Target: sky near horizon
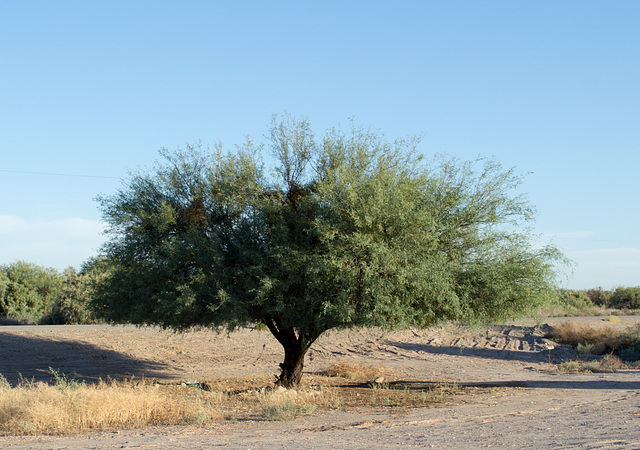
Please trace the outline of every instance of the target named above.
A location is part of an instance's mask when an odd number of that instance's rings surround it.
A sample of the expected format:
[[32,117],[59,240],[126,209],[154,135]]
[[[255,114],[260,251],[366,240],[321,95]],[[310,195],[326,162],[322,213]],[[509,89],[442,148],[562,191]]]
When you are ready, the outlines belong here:
[[639,175],[640,165],[640,1],[549,1],[527,2],[501,1],[181,1],[0,1],[0,265],[22,260],[63,270],[95,255],[105,238],[96,196],[114,194],[130,171],[152,166],[160,148],[175,149],[197,141],[212,146],[220,141],[229,149],[249,136],[261,142],[274,112],[308,117],[318,134],[353,117],[357,123],[382,131],[388,139],[423,134],[420,151],[427,155],[444,152],[464,160],[493,156],[505,166],[527,176],[521,188],[538,211],[534,229],[543,243],[554,242],[576,265],[561,285],[577,289],[640,285]]

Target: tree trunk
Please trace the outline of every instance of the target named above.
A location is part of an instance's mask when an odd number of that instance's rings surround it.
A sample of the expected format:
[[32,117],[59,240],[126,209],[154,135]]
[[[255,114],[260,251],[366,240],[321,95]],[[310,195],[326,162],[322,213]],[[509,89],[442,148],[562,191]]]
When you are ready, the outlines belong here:
[[276,383],[277,386],[282,386],[286,388],[295,388],[299,386],[301,381],[304,364],[304,359],[308,349],[300,346],[297,341],[294,345],[288,346],[284,346],[285,354],[284,362],[279,365],[282,371]]
[[280,363],[281,373],[276,382],[276,386],[282,386],[286,388],[295,388],[299,386],[301,381],[305,355],[312,344],[320,334],[310,330],[304,332],[296,331],[293,327],[281,326],[277,318],[267,317],[262,319],[271,332],[283,347],[285,355],[283,363]]

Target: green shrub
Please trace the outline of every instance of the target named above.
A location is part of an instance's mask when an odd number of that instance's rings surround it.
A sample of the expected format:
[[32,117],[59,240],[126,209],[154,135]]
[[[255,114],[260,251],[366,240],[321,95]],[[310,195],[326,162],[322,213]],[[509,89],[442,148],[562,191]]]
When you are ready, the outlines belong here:
[[101,322],[95,318],[90,306],[90,302],[95,291],[96,284],[108,276],[108,271],[106,267],[98,261],[92,260],[83,266],[79,274],[72,268],[65,269],[63,287],[61,293],[55,301],[49,313],[40,320],[40,324],[87,324]]
[[[640,360],[640,324],[630,329],[624,329],[607,327],[605,328],[599,327],[595,328],[586,324],[576,324],[572,322],[565,322],[554,326],[546,336],[558,343],[576,346],[578,353],[585,354],[585,353],[600,354],[611,352],[618,357],[625,361],[636,361]],[[603,346],[602,351],[593,351],[597,346]]]
[[640,361],[640,325],[628,331],[623,337],[620,347],[616,350],[616,354],[621,358],[626,361]]
[[636,309],[640,308],[640,285],[635,287],[620,287],[616,288],[610,300],[611,307],[619,309]]
[[49,311],[55,300],[61,293],[64,279],[55,269],[40,266],[22,261],[18,261],[12,264],[0,266],[0,316],[17,319],[23,319],[27,318],[36,321]]
[[594,306],[594,304],[585,291],[563,290],[561,292],[559,300],[563,306],[570,310],[582,310],[590,308]]
[[65,277],[61,294],[55,301],[49,313],[40,320],[39,324],[79,324],[92,323],[94,320],[90,310],[87,306],[88,297],[87,294],[90,289],[88,276],[76,273],[73,268],[67,268],[64,273]]
[[587,290],[586,293],[594,305],[605,307],[609,307],[611,299],[613,295],[612,291],[603,290],[600,286],[596,288]]
[[262,403],[262,414],[264,419],[270,421],[281,421],[290,419],[294,417],[298,411],[297,407],[293,404],[291,400],[288,400],[283,403],[265,402]]

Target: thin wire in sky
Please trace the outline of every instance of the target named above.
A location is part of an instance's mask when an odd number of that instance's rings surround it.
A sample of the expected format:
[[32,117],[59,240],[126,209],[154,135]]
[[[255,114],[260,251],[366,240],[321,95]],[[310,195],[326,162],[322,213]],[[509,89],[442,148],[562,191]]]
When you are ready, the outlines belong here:
[[119,180],[122,178],[110,176],[91,175],[71,174],[54,173],[44,172],[22,171],[12,170],[0,169],[0,172],[6,173],[25,174],[32,175],[53,176],[64,177],[87,178],[110,179],[115,179]]

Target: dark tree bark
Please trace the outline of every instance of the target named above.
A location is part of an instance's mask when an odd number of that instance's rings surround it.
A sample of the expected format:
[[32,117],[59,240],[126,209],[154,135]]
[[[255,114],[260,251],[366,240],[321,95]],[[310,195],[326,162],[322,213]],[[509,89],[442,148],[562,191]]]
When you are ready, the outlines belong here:
[[302,376],[305,356],[309,347],[303,348],[297,346],[285,347],[285,355],[284,362],[280,364],[281,372],[276,383],[277,386],[282,386],[286,388],[294,388],[299,386]]
[[311,334],[302,334],[298,335],[293,327],[278,327],[277,320],[272,319],[263,320],[274,336],[284,348],[284,361],[280,365],[281,373],[276,382],[276,386],[282,386],[286,388],[295,388],[299,386],[302,376],[304,365],[304,359],[308,350],[317,337]]

